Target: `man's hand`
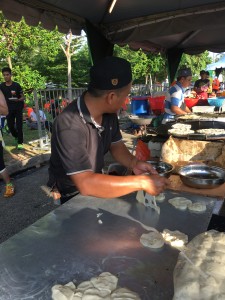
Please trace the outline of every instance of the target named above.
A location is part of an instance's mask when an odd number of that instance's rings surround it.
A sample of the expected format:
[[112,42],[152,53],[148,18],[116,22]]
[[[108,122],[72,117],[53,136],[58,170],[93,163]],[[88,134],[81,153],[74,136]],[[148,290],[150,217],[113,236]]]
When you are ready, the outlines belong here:
[[155,169],[151,164],[152,163],[150,163],[143,161],[137,161],[137,162],[133,168],[133,171],[135,175],[146,174],[144,173],[154,174],[158,174],[158,173]]
[[149,177],[146,181],[146,187],[143,189],[149,194],[154,196],[159,194],[163,192],[165,189],[169,187],[170,183],[168,179],[164,177],[157,175],[149,175]]

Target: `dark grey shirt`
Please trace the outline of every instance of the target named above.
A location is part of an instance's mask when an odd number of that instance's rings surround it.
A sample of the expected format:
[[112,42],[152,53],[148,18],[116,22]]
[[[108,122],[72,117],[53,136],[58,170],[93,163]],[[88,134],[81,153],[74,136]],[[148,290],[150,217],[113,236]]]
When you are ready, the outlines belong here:
[[50,172],[53,173],[56,180],[57,186],[62,193],[62,190],[68,191],[68,188],[74,187],[69,175],[75,174],[89,170],[100,174],[104,165],[104,156],[109,150],[112,143],[119,142],[122,138],[119,127],[118,119],[116,114],[104,114],[103,116],[102,125],[100,126],[93,120],[86,106],[82,95],[81,97],[71,103],[54,121],[51,144]]

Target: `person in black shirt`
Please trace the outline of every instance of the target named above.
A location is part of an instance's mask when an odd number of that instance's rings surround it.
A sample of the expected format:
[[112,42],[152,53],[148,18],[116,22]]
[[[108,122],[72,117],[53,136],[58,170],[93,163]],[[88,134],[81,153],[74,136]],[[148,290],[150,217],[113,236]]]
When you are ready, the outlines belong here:
[[0,84],[0,88],[5,97],[8,107],[9,112],[7,116],[7,122],[9,130],[12,135],[17,141],[17,147],[19,150],[23,149],[23,114],[24,102],[25,98],[23,94],[23,91],[19,83],[12,81],[11,77],[12,75],[11,69],[7,67],[6,67],[2,69],[2,73],[5,80],[6,81]]
[[[51,151],[48,186],[51,186],[53,191],[57,188],[61,195],[61,204],[67,201],[74,196],[79,193],[83,195],[107,198],[119,197],[135,191],[143,190],[153,195],[161,193],[169,184],[168,179],[159,176],[151,164],[144,161],[137,160],[135,156],[129,152],[122,139],[117,116],[117,112],[125,101],[130,91],[132,83],[132,75],[130,63],[122,58],[114,57],[106,57],[95,64],[90,70],[90,82],[87,91],[80,97],[67,106],[57,117],[54,122],[51,143]],[[120,164],[132,171],[136,175],[120,176],[116,176],[103,174],[102,170],[104,166],[104,156],[109,150],[115,160]]]
[[200,72],[200,76],[201,78],[195,81],[194,88],[194,90],[200,98],[201,99],[207,100],[208,96],[208,92],[210,85],[210,81],[207,77],[207,74],[205,70],[201,70]]

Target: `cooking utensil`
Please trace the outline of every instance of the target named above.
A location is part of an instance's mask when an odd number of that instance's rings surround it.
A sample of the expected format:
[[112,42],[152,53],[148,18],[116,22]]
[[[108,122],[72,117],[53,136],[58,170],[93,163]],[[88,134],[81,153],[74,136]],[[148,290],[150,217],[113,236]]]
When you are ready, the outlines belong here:
[[140,117],[141,116],[130,115],[129,118],[133,123],[141,126],[142,125],[148,125],[153,121],[151,120],[155,117],[153,115],[149,115]]
[[219,185],[223,184],[225,181],[225,170],[221,168],[214,166],[209,166],[202,164],[190,164],[192,165],[188,165],[181,167],[178,171],[178,175],[179,173],[182,182],[186,185],[196,188],[208,188],[208,189],[217,187]]
[[160,176],[166,177],[168,178],[171,174],[171,173],[174,168],[171,164],[161,161],[146,161],[151,164],[155,170],[159,173]]

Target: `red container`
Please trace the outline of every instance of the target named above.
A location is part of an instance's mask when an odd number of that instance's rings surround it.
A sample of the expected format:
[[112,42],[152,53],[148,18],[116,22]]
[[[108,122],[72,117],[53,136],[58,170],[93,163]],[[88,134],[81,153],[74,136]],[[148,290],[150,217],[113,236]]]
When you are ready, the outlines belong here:
[[198,104],[199,99],[197,98],[185,98],[184,100],[186,105],[188,108],[192,108],[194,106]]
[[164,111],[165,96],[160,96],[156,97],[148,97],[149,103],[150,108],[152,112],[156,115],[159,115],[163,113]]

